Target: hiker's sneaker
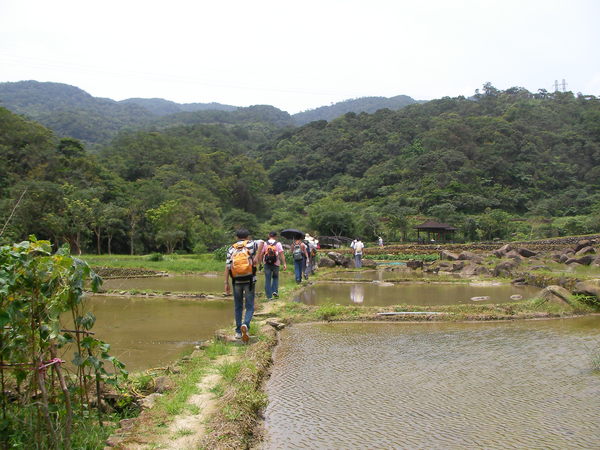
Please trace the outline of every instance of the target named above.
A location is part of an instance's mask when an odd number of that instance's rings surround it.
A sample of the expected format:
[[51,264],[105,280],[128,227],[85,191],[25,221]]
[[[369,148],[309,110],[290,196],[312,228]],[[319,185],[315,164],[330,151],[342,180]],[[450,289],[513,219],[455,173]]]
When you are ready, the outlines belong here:
[[248,329],[247,325],[243,324],[241,327],[241,338],[244,343],[247,343],[249,340]]
[[275,299],[279,298],[279,296],[277,292],[273,292],[272,296],[274,297],[272,298],[277,298]]
[[236,332],[235,335],[235,339],[241,339],[242,337],[242,333],[238,332]]

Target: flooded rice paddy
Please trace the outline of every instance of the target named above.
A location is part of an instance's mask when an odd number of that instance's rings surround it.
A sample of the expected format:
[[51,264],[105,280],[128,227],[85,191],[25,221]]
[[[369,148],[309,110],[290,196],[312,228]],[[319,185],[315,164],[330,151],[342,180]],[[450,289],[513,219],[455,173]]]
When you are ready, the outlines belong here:
[[[106,279],[101,287],[106,290],[150,290],[164,292],[173,292],[208,293],[220,294],[224,292],[224,277],[222,273],[210,273],[198,275],[180,275],[161,277]],[[262,277],[262,286],[264,286],[264,277]],[[260,287],[260,276],[257,281]]]
[[352,283],[320,282],[303,290],[294,300],[303,303],[313,305],[319,305],[327,303],[333,303],[345,305],[386,306],[401,304],[420,305],[429,306],[474,303],[502,303],[535,297],[541,289],[529,286],[515,286],[507,284],[496,285],[483,283],[425,283],[413,282],[391,283],[384,282],[364,283]]
[[592,355],[600,349],[600,316],[572,319],[474,324],[431,323],[427,324],[333,324],[295,325],[283,331],[281,342],[275,353],[272,375],[267,385],[269,404],[266,411],[267,437],[263,447],[267,449],[322,448],[600,448],[600,374],[592,370]]
[[144,298],[109,296],[90,296],[86,299],[88,308],[96,317],[96,323],[92,330],[96,333],[95,337],[103,340],[111,345],[110,355],[115,356],[127,365],[127,370],[142,370],[171,363],[177,359],[186,351],[191,350],[196,342],[212,338],[216,330],[231,325],[233,318],[233,307],[231,301],[195,301],[157,297],[148,299]]

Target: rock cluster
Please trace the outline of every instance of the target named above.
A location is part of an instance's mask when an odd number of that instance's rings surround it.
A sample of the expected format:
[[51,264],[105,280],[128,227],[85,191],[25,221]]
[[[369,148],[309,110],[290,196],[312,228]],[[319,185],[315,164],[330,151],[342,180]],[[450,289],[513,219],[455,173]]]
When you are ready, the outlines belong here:
[[[541,257],[571,266],[580,265],[600,266],[600,255],[595,247],[599,243],[600,239],[586,239],[577,241],[571,246],[560,251],[554,251],[549,254],[538,252],[517,244],[507,244],[484,254],[480,254],[469,251],[458,253],[446,250],[440,251],[440,260],[428,264],[418,260],[411,260],[407,261],[407,267],[414,270],[420,269],[424,272],[458,274],[462,276],[480,276],[491,275],[497,277],[513,277],[518,273],[520,267],[524,260],[540,260],[539,264],[527,267],[532,268],[544,268]],[[557,303],[567,303],[570,290],[575,294],[580,294],[600,298],[600,280],[591,280],[579,282],[575,279],[563,280],[557,280],[561,286],[555,286],[551,276],[542,286],[547,286],[543,292],[542,298]],[[521,273],[514,283],[531,283],[531,276]]]
[[[342,254],[338,252],[329,252],[326,254],[321,256],[318,263],[319,267],[334,267],[338,266],[346,268],[355,268],[354,258],[349,255]],[[375,268],[376,266],[376,262],[372,260],[366,259],[362,259],[362,267]]]
[[595,240],[586,240],[579,240],[575,246],[566,248],[560,251],[552,252],[551,257],[555,262],[563,263],[569,265],[587,265],[600,266],[600,256],[594,247],[598,242]]

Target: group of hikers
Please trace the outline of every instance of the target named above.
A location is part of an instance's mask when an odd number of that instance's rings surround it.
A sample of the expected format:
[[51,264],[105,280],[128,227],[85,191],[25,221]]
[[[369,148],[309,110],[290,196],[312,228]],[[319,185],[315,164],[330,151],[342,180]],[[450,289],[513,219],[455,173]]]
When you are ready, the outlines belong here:
[[[267,240],[256,240],[250,239],[250,232],[245,229],[239,229],[236,233],[237,241],[228,250],[226,259],[225,276],[225,291],[228,296],[233,289],[235,327],[235,338],[248,342],[250,325],[254,312],[255,288],[257,271],[259,267],[263,268],[265,279],[265,293],[267,302],[278,297],[279,279],[279,270],[288,270],[283,245],[277,239],[277,233],[273,231],[269,233]],[[309,276],[314,274],[317,267],[316,260],[319,241],[307,234],[296,234],[290,247],[294,268],[295,281],[299,284],[304,276],[307,281]],[[361,269],[363,251],[365,247],[364,243],[357,237],[350,245],[353,250],[355,267]],[[378,241],[379,245],[383,247],[383,241],[379,236]]]
[[[225,291],[229,296],[233,287],[235,325],[235,338],[248,342],[250,323],[254,313],[255,286],[257,269],[262,266],[265,276],[265,292],[267,301],[278,298],[279,278],[280,270],[287,271],[287,264],[284,253],[283,245],[278,241],[276,232],[270,232],[266,241],[250,239],[250,232],[245,229],[240,229],[235,233],[238,241],[229,248],[227,254],[225,272]],[[315,272],[318,241],[308,236],[296,235],[290,248],[292,255],[296,283],[301,283],[302,277],[306,279]]]

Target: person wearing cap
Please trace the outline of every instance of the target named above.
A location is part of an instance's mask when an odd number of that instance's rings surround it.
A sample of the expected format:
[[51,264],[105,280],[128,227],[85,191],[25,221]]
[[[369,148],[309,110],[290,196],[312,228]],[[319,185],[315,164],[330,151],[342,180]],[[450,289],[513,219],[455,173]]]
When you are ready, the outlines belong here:
[[268,236],[267,242],[265,241],[261,252],[260,259],[263,265],[265,277],[265,291],[267,302],[273,298],[278,298],[279,272],[281,265],[284,271],[287,269],[287,265],[282,244],[276,240],[277,232],[271,231]]

